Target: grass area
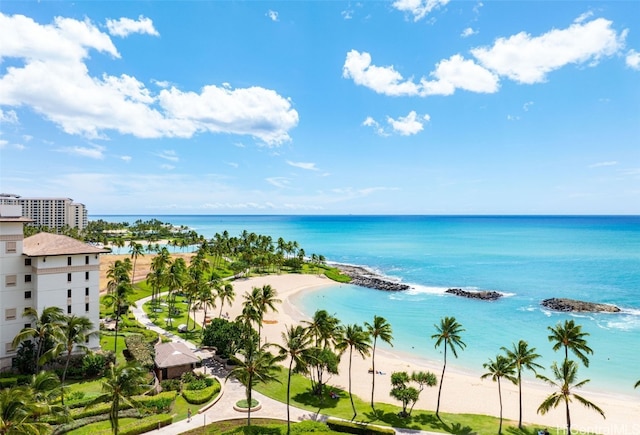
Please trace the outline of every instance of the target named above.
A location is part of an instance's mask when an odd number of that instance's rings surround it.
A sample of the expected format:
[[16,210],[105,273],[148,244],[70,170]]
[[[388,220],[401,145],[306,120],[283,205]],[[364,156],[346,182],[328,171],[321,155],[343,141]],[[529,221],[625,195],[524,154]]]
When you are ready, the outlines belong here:
[[248,431],[246,427],[247,418],[228,420],[211,424],[203,428],[199,427],[183,433],[180,435],[209,435],[228,434],[239,433],[237,434],[253,433],[257,434],[260,433],[274,435],[285,435],[287,427],[286,422],[279,422],[276,420],[257,418],[252,418],[252,426],[259,427],[262,431]]
[[[116,338],[115,333],[111,332],[101,331],[100,336],[100,345],[102,350],[109,351],[114,351],[115,347],[115,340]],[[122,352],[126,347],[125,338],[122,332],[119,332],[117,338],[117,350],[116,361],[117,365],[126,363],[126,360]]]
[[[201,334],[201,326],[196,323],[194,328],[194,322],[187,312],[187,298],[182,296],[176,296],[175,305],[180,314],[172,317],[171,324],[168,323],[168,307],[166,304],[166,296],[161,299],[161,304],[154,308],[150,302],[145,303],[142,308],[154,324],[170,332],[178,334],[183,338],[195,343],[199,343]],[[178,333],[177,329],[180,324],[187,324],[187,318],[189,318],[189,330],[185,333]]]

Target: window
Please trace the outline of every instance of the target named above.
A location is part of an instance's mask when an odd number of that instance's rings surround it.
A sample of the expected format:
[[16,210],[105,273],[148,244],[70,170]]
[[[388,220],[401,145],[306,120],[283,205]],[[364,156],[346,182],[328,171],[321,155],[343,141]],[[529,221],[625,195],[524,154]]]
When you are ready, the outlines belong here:
[[67,275],[67,281],[70,282],[72,281],[72,275],[73,274],[69,273]]
[[72,313],[72,309],[71,305],[68,305],[67,308],[67,314],[71,314]]
[[31,323],[25,323],[24,326],[24,328],[31,328]]
[[70,266],[72,265],[72,257],[68,257],[67,260],[67,265]]
[[86,303],[85,306],[85,311],[88,312],[89,312],[89,303]]
[[85,256],[85,264],[88,265],[89,263],[89,256]]
[[16,242],[14,241],[7,241],[6,244],[6,253],[16,253],[17,247]]
[[5,320],[15,320],[17,315],[17,309],[15,308],[10,308],[5,310]]
[[90,291],[89,287],[86,287],[85,290],[85,296],[89,296],[89,291]]
[[30,291],[25,291],[24,294],[24,298],[27,299],[31,299],[32,297],[32,292]]
[[32,263],[32,259],[30,258],[25,258],[25,261],[24,262],[25,266],[31,266]]
[[8,353],[15,352],[16,349],[13,346],[12,342],[9,342],[5,343],[5,352]]
[[16,284],[17,276],[15,275],[6,275],[5,280],[5,285],[8,287],[17,285]]
[[85,274],[85,280],[89,280],[89,271],[86,271]]
[[32,276],[30,274],[26,274],[25,277],[25,282],[31,282],[32,280]]
[[73,290],[69,289],[67,291],[67,297],[70,298],[72,297],[72,291]]

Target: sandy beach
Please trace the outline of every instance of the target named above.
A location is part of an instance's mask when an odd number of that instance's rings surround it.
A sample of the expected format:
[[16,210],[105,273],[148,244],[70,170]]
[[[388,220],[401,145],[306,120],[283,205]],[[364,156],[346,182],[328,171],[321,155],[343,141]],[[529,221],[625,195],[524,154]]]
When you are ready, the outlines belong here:
[[[277,313],[266,313],[262,333],[270,342],[280,342],[282,333],[288,325],[297,324],[307,318],[292,302],[292,297],[301,292],[313,291],[337,284],[323,276],[311,275],[286,274],[255,277],[233,281],[237,300],[229,307],[225,305],[224,310],[232,318],[240,314],[244,294],[267,283],[277,290],[278,298],[282,300]],[[578,431],[588,431],[603,434],[640,434],[640,390],[636,396],[631,389],[629,396],[593,392],[586,389],[578,393],[599,406],[605,411],[606,419],[576,402],[571,403],[572,428]],[[481,380],[478,375],[456,369],[454,360],[449,360],[443,386],[440,409],[444,412],[467,413],[498,415],[499,409],[497,384],[489,379]],[[411,355],[385,351],[379,349],[376,353],[376,369],[385,373],[376,377],[375,401],[398,404],[390,395],[390,374],[395,371],[432,371],[439,380],[443,361],[421,359]],[[547,396],[555,390],[543,383],[528,376],[523,384],[523,421],[542,427],[547,427],[552,434],[566,426],[566,418],[563,404],[544,416],[536,413],[537,408]],[[353,356],[352,383],[353,393],[366,400],[371,396],[371,375],[367,372],[371,365],[371,359]],[[502,381],[504,415],[506,419],[518,420],[518,391],[516,386],[507,381]],[[423,391],[415,409],[435,410],[437,398],[437,387]],[[343,356],[340,367],[340,374],[331,378],[329,384],[347,390],[348,385],[348,356]],[[136,275],[139,280],[146,275],[152,256],[139,257],[136,267]],[[127,256],[105,255],[102,262],[108,269],[108,263]],[[424,335],[431,335],[430,331]]]

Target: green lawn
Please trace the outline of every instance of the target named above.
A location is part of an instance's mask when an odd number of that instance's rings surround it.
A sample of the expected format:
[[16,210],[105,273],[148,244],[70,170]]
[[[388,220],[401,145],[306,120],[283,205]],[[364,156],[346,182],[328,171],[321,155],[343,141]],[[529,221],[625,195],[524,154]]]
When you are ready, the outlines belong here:
[[149,318],[155,325],[175,334],[194,343],[200,343],[201,327],[197,322],[194,326],[194,320],[189,316],[189,331],[185,333],[178,333],[177,329],[180,324],[187,324],[187,299],[182,296],[176,296],[175,307],[179,310],[180,314],[173,317],[169,325],[167,316],[168,312],[168,307],[165,302],[166,294],[161,299],[161,304],[154,309],[162,311],[155,311],[150,302],[145,303],[142,308]]

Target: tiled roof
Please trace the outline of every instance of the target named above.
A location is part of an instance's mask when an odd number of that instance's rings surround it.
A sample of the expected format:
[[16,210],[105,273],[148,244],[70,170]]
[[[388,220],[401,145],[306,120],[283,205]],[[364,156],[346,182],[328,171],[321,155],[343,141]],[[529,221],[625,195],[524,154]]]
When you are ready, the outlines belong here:
[[67,236],[48,233],[44,232],[39,233],[24,239],[23,246],[23,254],[30,256],[40,256],[47,255],[51,256],[58,255],[89,254],[97,254],[111,252],[103,248],[96,247]]
[[165,368],[185,365],[199,362],[200,360],[184,343],[178,342],[171,342],[167,343],[156,344],[155,349],[156,354],[155,361],[157,368]]

